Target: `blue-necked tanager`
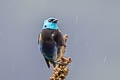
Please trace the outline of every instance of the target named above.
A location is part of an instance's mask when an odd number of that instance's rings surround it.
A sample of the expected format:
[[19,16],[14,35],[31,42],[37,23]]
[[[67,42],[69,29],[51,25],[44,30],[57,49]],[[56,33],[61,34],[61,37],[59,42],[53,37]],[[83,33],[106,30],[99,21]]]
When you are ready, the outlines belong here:
[[48,68],[50,68],[50,63],[52,63],[55,68],[56,64],[58,64],[56,61],[57,56],[58,58],[60,48],[61,46],[65,46],[64,43],[63,36],[57,24],[58,20],[55,18],[49,18],[45,20],[43,25],[41,33],[40,32],[40,37],[38,38],[38,42],[40,45],[40,50],[45,59],[45,60],[47,64]]

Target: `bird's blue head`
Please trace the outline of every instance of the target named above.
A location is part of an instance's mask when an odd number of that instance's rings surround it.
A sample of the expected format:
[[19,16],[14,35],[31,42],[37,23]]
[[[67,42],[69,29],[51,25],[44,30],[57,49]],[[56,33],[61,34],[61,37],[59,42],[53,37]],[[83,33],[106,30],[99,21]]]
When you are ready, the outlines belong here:
[[45,19],[42,29],[52,29],[56,30],[59,29],[57,23],[58,20],[55,18],[48,18],[46,21]]

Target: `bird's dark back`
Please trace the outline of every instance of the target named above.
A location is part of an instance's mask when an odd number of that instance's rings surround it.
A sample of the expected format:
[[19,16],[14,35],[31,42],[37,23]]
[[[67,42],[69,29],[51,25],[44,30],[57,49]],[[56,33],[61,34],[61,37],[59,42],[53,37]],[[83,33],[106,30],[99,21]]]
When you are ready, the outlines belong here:
[[[48,42],[53,43],[54,42],[54,38],[56,36],[57,30],[47,29],[43,30],[42,31],[42,42],[44,43]],[[53,35],[54,33],[54,36]]]
[[46,44],[54,46],[53,45],[55,46],[56,44],[58,46],[63,45],[63,38],[61,32],[58,30],[47,29],[43,29],[42,32],[42,44]]
[[[42,30],[41,36],[42,34],[42,38],[41,45],[42,43],[41,49],[42,47],[42,52],[47,53],[51,53],[48,55],[52,55],[52,53],[54,53],[56,45],[56,41],[54,40],[56,33],[57,30],[45,29],[46,30]],[[54,33],[54,37],[53,35]]]

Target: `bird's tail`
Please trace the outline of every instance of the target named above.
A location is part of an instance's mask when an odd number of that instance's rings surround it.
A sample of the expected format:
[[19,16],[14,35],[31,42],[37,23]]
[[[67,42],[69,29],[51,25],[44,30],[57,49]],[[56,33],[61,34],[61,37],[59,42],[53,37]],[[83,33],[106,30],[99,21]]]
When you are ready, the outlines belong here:
[[48,60],[45,58],[46,63],[48,67],[49,69],[50,67],[49,60]]

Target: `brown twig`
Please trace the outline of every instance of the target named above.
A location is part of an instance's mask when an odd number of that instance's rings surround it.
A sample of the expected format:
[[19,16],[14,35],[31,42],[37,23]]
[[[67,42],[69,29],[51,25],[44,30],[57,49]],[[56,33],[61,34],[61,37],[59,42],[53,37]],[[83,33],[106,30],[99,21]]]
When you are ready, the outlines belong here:
[[[70,63],[72,63],[72,62],[71,58],[66,58],[64,55],[66,48],[66,46],[61,46],[59,53],[60,54],[56,61],[60,63],[61,64],[57,64],[55,68],[54,67],[53,72],[50,78],[50,80],[64,80],[68,74],[69,70],[67,65]],[[64,40],[65,44],[66,44],[68,37],[66,34],[63,36]]]

